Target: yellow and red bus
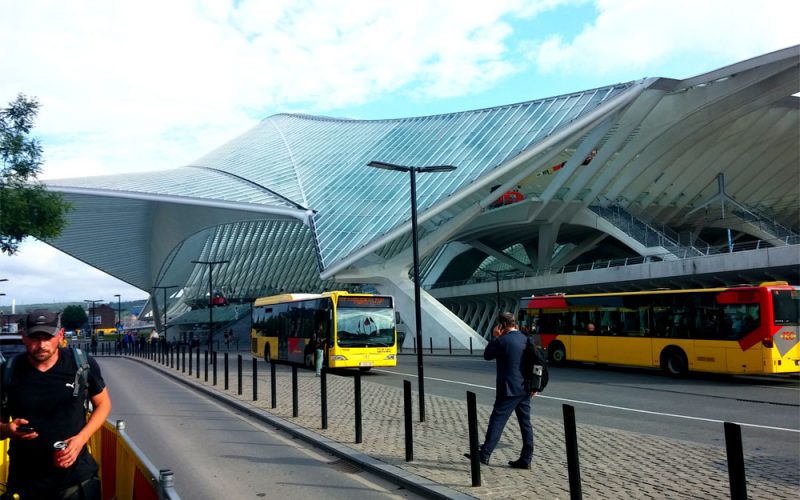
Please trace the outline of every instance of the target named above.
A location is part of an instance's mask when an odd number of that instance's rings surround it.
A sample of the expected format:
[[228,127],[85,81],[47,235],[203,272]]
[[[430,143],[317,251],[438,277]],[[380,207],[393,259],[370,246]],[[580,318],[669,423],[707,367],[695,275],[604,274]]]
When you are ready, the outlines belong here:
[[309,340],[316,331],[325,342],[325,352],[324,365],[330,368],[345,368],[356,367],[365,371],[373,367],[396,366],[397,340],[393,297],[368,294],[354,294],[343,291],[333,291],[320,294],[286,294],[255,299],[252,309],[251,354],[269,361],[276,360],[310,366],[314,355],[308,351]]
[[798,325],[800,321],[800,289],[785,282],[770,282],[761,284],[719,288],[566,295],[560,294],[522,298],[520,305],[520,323],[527,328],[536,328],[552,362],[556,364],[572,361],[660,368],[675,376],[691,371],[737,374],[771,374],[800,372],[800,345],[798,341]]

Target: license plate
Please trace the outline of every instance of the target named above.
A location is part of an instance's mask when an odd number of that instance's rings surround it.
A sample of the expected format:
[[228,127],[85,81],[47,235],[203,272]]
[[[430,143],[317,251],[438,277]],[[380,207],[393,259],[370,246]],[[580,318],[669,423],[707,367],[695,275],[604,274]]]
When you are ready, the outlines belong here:
[[371,361],[361,361],[363,362],[359,362],[359,366],[363,367],[372,366],[375,364]]

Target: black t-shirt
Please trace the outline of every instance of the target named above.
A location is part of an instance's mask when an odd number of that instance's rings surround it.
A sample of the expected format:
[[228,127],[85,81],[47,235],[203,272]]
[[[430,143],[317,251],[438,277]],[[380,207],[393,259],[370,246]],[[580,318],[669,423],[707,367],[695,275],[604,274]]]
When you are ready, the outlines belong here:
[[[74,465],[66,469],[55,467],[53,459],[53,443],[64,440],[77,434],[87,422],[84,407],[85,395],[74,397],[73,390],[78,367],[71,349],[60,349],[59,358],[55,365],[45,372],[40,372],[33,367],[24,353],[19,355],[14,362],[11,384],[3,388],[8,394],[7,405],[2,412],[3,422],[10,418],[26,418],[39,435],[35,440],[12,440],[9,449],[9,482],[26,486],[35,486],[44,490],[56,490],[72,486],[96,474],[97,465],[85,446]],[[106,387],[98,364],[92,357],[88,357],[89,368],[88,389],[89,397],[99,394]]]

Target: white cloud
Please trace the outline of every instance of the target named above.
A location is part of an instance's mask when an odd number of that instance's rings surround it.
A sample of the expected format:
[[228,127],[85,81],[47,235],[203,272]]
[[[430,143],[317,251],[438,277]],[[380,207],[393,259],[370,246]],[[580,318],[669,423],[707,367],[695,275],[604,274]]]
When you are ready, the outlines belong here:
[[[664,61],[682,58],[701,59],[716,58],[733,62],[800,43],[800,33],[797,29],[797,20],[800,16],[800,3],[793,0],[765,0],[757,3],[743,0],[674,0],[669,2],[644,0],[599,0],[595,3],[599,13],[596,19],[572,39],[567,40],[555,33],[537,43],[534,57],[541,71],[553,73],[583,74],[594,72],[606,75],[622,70],[638,71],[664,65]],[[639,76],[664,76],[687,77],[694,75],[641,75]]]
[[93,300],[114,301],[114,294],[121,294],[124,301],[147,298],[147,293],[137,289],[67,255],[41,242],[31,239],[26,239],[19,254],[11,257],[0,255],[0,278],[7,278],[8,282],[0,282],[0,292],[7,294],[0,298],[0,306],[4,309],[15,301],[17,305],[35,303]]

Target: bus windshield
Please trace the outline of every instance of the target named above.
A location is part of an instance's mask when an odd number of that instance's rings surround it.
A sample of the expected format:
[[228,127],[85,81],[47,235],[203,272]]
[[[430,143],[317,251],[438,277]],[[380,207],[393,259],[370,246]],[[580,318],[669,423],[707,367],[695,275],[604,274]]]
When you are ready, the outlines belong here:
[[394,345],[394,314],[392,308],[375,308],[343,307],[339,306],[337,313],[337,342],[340,347],[389,347]]
[[779,326],[788,325],[796,325],[800,324],[800,293],[796,290],[772,290],[773,300],[774,324]]

